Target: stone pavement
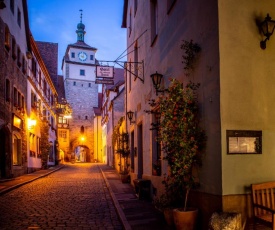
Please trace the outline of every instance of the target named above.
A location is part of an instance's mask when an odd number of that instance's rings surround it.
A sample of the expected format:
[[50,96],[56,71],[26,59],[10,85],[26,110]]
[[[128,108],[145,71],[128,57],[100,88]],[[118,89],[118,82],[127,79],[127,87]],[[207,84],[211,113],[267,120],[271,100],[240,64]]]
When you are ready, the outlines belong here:
[[137,230],[163,230],[174,229],[166,224],[163,216],[160,212],[156,210],[151,202],[143,200],[139,200],[136,195],[133,186],[130,184],[126,184],[121,182],[119,174],[112,168],[108,166],[102,164],[100,166],[103,176],[108,187],[120,217],[123,223],[126,230],[130,229]]
[[[104,164],[97,164],[100,169],[118,214],[121,221],[124,227],[124,229],[128,230],[133,229],[133,230],[152,229],[166,230],[173,229],[166,224],[162,215],[153,206],[151,202],[138,199],[136,195],[133,187],[129,184],[123,184],[120,179],[119,174],[112,168]],[[4,194],[23,185],[43,177],[47,176],[52,173],[63,168],[65,165],[57,165],[59,166],[54,166],[46,170],[40,170],[33,173],[24,175],[16,178],[3,180],[4,179],[0,179],[0,195]]]

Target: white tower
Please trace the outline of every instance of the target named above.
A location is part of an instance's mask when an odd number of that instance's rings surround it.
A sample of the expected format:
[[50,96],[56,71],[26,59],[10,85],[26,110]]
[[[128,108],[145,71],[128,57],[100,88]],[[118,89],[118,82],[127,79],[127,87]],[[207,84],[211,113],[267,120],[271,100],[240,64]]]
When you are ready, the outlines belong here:
[[77,34],[77,42],[73,44],[68,45],[62,63],[62,69],[64,80],[66,98],[73,110],[72,118],[70,121],[70,149],[72,156],[75,156],[77,161],[86,162],[91,162],[95,160],[93,150],[94,144],[93,109],[94,107],[98,107],[98,85],[95,84],[95,73],[96,63],[95,54],[97,49],[88,45],[84,42],[85,30],[85,26],[82,22],[82,9],[81,12],[80,23],[78,23],[76,32]]

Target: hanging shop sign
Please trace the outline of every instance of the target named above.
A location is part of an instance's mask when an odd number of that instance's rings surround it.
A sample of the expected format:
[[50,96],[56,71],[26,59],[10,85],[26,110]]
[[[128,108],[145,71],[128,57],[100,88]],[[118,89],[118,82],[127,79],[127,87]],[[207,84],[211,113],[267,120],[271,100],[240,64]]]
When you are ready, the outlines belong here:
[[112,66],[102,66],[98,65],[97,67],[96,65],[96,77],[99,78],[105,78],[112,79],[114,76],[114,67]]

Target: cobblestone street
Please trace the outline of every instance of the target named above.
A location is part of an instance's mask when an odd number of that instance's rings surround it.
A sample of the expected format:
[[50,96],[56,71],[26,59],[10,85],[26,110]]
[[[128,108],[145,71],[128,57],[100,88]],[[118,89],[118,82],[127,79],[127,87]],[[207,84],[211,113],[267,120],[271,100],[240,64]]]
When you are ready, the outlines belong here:
[[5,194],[0,197],[0,229],[16,230],[19,229],[94,229],[123,229],[122,225],[117,214],[110,195],[99,168],[96,164],[82,163],[80,164],[68,164],[62,169],[45,177],[23,186]]

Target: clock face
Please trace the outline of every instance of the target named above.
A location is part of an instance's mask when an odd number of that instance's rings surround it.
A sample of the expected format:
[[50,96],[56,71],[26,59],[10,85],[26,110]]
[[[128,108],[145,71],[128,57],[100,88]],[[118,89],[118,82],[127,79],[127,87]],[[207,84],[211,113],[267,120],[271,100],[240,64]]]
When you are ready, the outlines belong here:
[[84,52],[79,52],[78,56],[81,61],[85,61],[87,58],[87,54]]

